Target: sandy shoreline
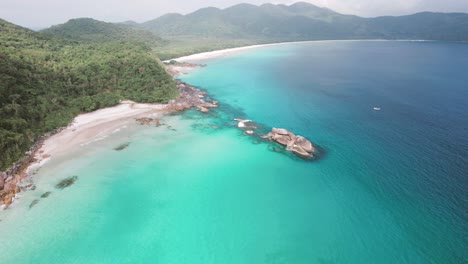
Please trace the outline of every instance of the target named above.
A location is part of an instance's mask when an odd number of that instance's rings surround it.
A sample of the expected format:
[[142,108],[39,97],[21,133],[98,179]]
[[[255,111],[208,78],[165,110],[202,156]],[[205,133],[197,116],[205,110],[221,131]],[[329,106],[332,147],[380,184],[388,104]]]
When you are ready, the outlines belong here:
[[246,46],[241,47],[218,50],[207,52],[199,53],[181,57],[175,58],[168,60],[163,61],[165,62],[169,62],[173,60],[180,62],[190,62],[207,59],[213,58],[220,57],[241,51],[258,48],[288,44],[313,42],[311,41],[300,41],[296,42],[284,42],[278,43],[262,44]]
[[46,139],[41,147],[37,152],[35,156],[36,161],[29,166],[27,170],[29,172],[41,166],[49,160],[70,150],[90,143],[105,137],[126,125],[135,122],[136,118],[154,115],[165,111],[167,105],[161,104],[141,104],[130,101],[122,101],[119,105],[112,107],[100,109],[93,112],[78,115],[68,126],[58,133]]
[[337,42],[335,41],[346,42],[371,41],[406,41],[425,42],[431,40],[396,40],[374,39],[365,39],[361,40],[310,40],[304,41],[282,42],[265,44],[261,44],[245,46],[235,48],[231,48],[200,53],[180,57],[167,60],[163,62],[169,62],[173,60],[180,62],[188,62],[188,63],[197,61],[219,57],[246,50],[265,47],[274,46],[293,44],[310,43]]
[[279,45],[281,43],[276,43],[278,44],[268,44],[256,45],[233,48],[218,50],[207,52],[199,53],[181,57],[176,58],[164,61],[165,62],[169,62],[173,60],[180,62],[189,62],[218,57],[224,56],[230,54],[237,52],[251,49],[258,48],[275,45]]

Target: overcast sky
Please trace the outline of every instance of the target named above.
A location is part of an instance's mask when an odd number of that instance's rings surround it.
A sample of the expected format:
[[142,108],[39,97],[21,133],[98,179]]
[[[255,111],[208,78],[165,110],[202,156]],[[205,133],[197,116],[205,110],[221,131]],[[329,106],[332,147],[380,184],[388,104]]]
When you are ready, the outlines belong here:
[[[291,4],[298,1],[286,0],[162,0],[0,0],[0,17],[11,22],[27,27],[38,28],[44,27],[65,22],[72,18],[89,17],[109,22],[119,22],[127,20],[133,20],[139,22],[150,20],[166,13],[179,13],[186,14],[203,7],[212,6],[223,8],[239,3],[250,3],[259,5],[266,2],[275,3]],[[367,17],[386,15],[403,15],[423,11],[456,12],[463,12],[468,13],[468,0],[302,0],[307,2],[332,9],[341,13],[354,14]]]

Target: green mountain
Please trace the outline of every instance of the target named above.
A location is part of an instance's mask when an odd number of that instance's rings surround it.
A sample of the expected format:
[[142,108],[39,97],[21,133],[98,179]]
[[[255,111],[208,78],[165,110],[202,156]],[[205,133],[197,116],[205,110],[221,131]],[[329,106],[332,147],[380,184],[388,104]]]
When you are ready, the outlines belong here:
[[135,41],[145,43],[151,46],[159,46],[163,43],[161,38],[146,30],[135,26],[138,23],[129,21],[119,24],[108,23],[88,18],[79,18],[77,19],[73,19],[63,24],[57,25],[41,31],[42,33],[72,40],[81,41],[105,42],[112,41]]
[[[122,41],[104,41],[104,39],[119,39],[120,35],[96,35],[101,42],[76,41],[26,29],[0,19],[0,166],[0,170],[5,169],[21,157],[37,138],[47,132],[68,124],[76,114],[116,104],[123,98],[141,102],[165,102],[175,97],[177,93],[175,82],[167,73],[159,60],[150,47],[140,42]],[[109,28],[102,31],[114,30],[115,26],[109,26]],[[79,32],[93,32],[91,28]]]
[[165,15],[156,19],[140,24],[141,27],[151,31],[160,36],[170,38],[184,36],[195,36],[204,38],[233,39],[248,39],[260,42],[304,40],[335,39],[415,39],[458,41],[468,41],[468,14],[458,13],[420,13],[408,16],[367,18],[349,15],[344,15],[325,8],[320,8],[308,3],[301,2],[290,5],[281,5],[266,4],[259,6],[247,4],[239,4],[226,9],[204,8],[188,15],[172,14]]

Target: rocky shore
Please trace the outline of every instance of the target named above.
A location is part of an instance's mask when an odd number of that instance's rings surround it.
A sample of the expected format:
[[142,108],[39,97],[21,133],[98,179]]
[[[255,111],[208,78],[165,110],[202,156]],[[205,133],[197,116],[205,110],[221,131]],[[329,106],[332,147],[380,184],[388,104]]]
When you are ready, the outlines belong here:
[[210,108],[218,108],[218,101],[211,99],[206,93],[206,92],[194,87],[187,83],[181,81],[177,81],[177,86],[179,90],[179,95],[176,99],[169,101],[166,107],[166,110],[171,111],[180,111],[194,107],[200,111],[205,113],[209,112]]
[[9,169],[4,172],[0,172],[0,205],[2,205],[6,210],[14,200],[17,194],[22,191],[27,190],[31,190],[36,189],[30,178],[28,171],[29,166],[33,163],[37,161],[36,157],[41,154],[43,158],[48,158],[46,154],[41,153],[41,150],[40,150],[46,139],[55,134],[60,132],[63,128],[61,128],[46,134],[39,138],[36,142],[25,155],[22,159],[14,163]]
[[185,73],[186,70],[198,67],[204,67],[207,65],[202,64],[186,63],[188,62],[181,63],[173,60],[167,63],[168,67],[167,66],[167,71],[170,75],[175,76]]
[[[166,108],[170,111],[180,111],[194,107],[198,109],[199,111],[204,113],[208,113],[210,108],[218,108],[218,101],[212,99],[208,96],[206,92],[194,87],[187,83],[183,82],[179,80],[176,80],[177,87],[179,91],[179,95],[176,99],[169,101]],[[174,77],[180,74],[183,69],[199,67],[203,67],[207,66],[202,64],[186,63],[182,63],[174,61],[168,62],[167,72]]]
[[[41,137],[36,142],[21,160],[14,163],[9,169],[4,172],[0,172],[0,205],[6,210],[15,199],[18,193],[25,190],[30,190],[35,188],[28,169],[32,164],[37,162],[39,157],[42,159],[47,159],[49,154],[45,153],[41,149],[46,139],[60,132],[66,128],[64,127],[48,133]],[[176,82],[179,92],[179,96],[175,99],[170,101],[159,110],[163,112],[180,111],[192,108],[195,108],[204,113],[208,113],[210,109],[218,107],[218,102],[209,97],[206,92],[194,87],[187,83],[177,80]],[[160,119],[151,117],[145,116],[134,119],[139,123],[143,125],[155,124],[158,127]],[[201,65],[191,64],[185,67],[198,67]],[[74,127],[71,123],[67,128]],[[177,65],[181,67],[187,64]]]

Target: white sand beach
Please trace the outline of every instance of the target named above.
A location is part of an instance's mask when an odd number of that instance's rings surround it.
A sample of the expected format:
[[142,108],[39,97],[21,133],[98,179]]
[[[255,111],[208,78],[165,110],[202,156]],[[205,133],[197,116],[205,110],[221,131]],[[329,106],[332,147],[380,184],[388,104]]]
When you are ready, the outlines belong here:
[[122,101],[119,105],[112,107],[102,109],[77,116],[67,127],[60,132],[46,139],[44,143],[36,155],[37,162],[30,165],[28,171],[42,165],[48,160],[69,150],[89,143],[104,137],[132,122],[135,122],[135,118],[143,117],[165,112],[166,105],[162,104],[141,104],[130,101]]
[[235,48],[231,48],[219,50],[208,52],[199,53],[191,55],[185,56],[164,61],[164,62],[168,62],[172,60],[174,60],[180,62],[190,62],[219,57],[246,50],[257,48],[272,46],[288,44],[310,42],[308,41],[303,41],[301,42],[283,42],[279,43],[263,44],[247,46],[239,47]]
[[195,61],[212,58],[224,56],[233,53],[245,50],[262,47],[266,46],[275,45],[273,44],[266,44],[262,45],[255,45],[242,47],[219,50],[208,52],[199,53],[191,55],[185,56],[164,61],[164,62],[168,62],[172,60],[174,60],[180,62],[190,62]]
[[311,43],[334,42],[358,42],[367,41],[371,42],[380,41],[399,41],[403,42],[408,41],[421,42],[432,41],[430,40],[396,40],[374,39],[364,39],[360,40],[359,39],[355,40],[309,40],[303,41],[283,42],[264,44],[253,45],[234,48],[231,48],[200,53],[195,54],[166,60],[163,62],[169,62],[173,60],[180,62],[185,62],[189,63],[196,62],[201,60],[214,58],[219,57],[246,50],[264,47],[272,46],[285,45],[305,43]]

